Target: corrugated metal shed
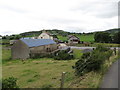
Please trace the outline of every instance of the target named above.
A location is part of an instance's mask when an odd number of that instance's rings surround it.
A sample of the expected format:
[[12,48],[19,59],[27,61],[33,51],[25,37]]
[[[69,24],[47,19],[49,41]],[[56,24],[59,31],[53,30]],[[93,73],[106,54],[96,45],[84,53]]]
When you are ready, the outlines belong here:
[[22,41],[30,47],[35,47],[39,46],[52,44],[56,44],[56,42],[50,39],[19,39]]

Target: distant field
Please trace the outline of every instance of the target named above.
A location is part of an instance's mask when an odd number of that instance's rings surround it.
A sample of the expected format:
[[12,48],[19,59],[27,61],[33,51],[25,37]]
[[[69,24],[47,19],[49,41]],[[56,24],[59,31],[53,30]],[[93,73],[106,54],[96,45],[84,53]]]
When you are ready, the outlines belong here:
[[80,41],[90,42],[94,42],[94,34],[90,34],[88,35],[77,35],[80,39]]
[[59,35],[57,37],[61,40],[63,41],[67,41],[68,40],[66,35],[66,37],[64,37]]
[[[94,42],[94,34],[91,34],[87,35],[75,35],[80,38],[80,41],[90,42]],[[59,35],[57,37],[61,40],[63,41],[67,41],[68,40],[66,35],[66,37],[64,37]]]

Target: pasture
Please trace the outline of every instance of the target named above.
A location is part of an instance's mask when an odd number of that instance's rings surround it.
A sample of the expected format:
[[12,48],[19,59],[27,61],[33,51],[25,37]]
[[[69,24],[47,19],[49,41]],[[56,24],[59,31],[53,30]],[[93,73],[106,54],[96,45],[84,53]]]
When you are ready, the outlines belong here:
[[[93,72],[90,72],[85,75],[81,77],[76,77],[74,74],[74,69],[71,67],[75,65],[75,63],[81,55],[82,54],[78,55],[77,51],[78,52],[81,52],[77,50],[73,51],[77,53],[76,55],[76,59],[70,60],[55,60],[52,58],[45,58],[33,59],[29,59],[25,61],[17,60],[11,60],[11,54],[10,56],[11,51],[7,49],[3,49],[2,54],[2,59],[3,63],[2,68],[2,78],[7,78],[11,76],[12,76],[18,79],[17,83],[20,88],[59,88],[60,86],[61,73],[64,72],[66,72],[65,76],[65,80],[64,87],[67,88],[98,88],[102,77],[103,75],[103,73],[100,73],[104,71],[105,72],[107,68],[111,65],[111,63],[107,61],[104,66],[102,71],[97,73]],[[111,62],[115,61],[117,56],[112,56],[110,60],[111,60]]]
[[75,35],[78,36],[80,39],[80,41],[89,42],[94,42],[94,34],[90,34],[88,35],[85,34],[81,35]]

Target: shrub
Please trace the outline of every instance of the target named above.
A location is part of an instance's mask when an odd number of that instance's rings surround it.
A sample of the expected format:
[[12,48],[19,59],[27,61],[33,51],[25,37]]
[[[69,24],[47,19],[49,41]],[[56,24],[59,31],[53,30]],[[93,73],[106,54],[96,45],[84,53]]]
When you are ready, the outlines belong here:
[[61,50],[63,51],[59,51],[57,54],[57,55],[54,56],[54,59],[57,60],[69,60],[73,58],[73,55],[68,54],[65,50]]
[[7,78],[2,80],[2,88],[18,88],[17,84],[16,81],[17,83],[17,78],[11,77]]
[[53,54],[49,54],[41,53],[35,53],[33,54],[34,53],[30,54],[30,57],[34,59],[47,57],[50,58],[54,57],[53,56]]
[[74,66],[75,70],[75,73],[78,75],[82,75],[87,72],[94,71],[99,71],[101,68],[101,66],[107,58],[108,60],[112,54],[112,50],[111,50],[108,48],[106,48],[102,46],[98,46],[95,50],[90,53],[84,53],[80,59],[81,60],[78,60],[75,64],[75,68]]

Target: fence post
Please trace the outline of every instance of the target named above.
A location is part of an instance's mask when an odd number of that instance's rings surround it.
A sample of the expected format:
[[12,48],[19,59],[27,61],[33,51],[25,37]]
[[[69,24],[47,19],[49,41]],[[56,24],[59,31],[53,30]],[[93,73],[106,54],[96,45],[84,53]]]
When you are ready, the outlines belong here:
[[61,88],[65,87],[64,86],[64,84],[65,72],[62,72],[61,81],[60,89]]
[[114,49],[114,53],[116,56],[116,46]]

